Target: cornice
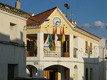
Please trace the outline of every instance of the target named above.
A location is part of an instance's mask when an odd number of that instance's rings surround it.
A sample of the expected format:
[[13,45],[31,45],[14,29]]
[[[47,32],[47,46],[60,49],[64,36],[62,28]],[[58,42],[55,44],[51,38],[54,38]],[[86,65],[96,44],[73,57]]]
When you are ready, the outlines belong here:
[[23,11],[19,9],[17,9],[13,7],[6,4],[0,2],[0,10],[13,14],[21,17],[28,18],[30,17],[30,13],[29,15],[28,13]]

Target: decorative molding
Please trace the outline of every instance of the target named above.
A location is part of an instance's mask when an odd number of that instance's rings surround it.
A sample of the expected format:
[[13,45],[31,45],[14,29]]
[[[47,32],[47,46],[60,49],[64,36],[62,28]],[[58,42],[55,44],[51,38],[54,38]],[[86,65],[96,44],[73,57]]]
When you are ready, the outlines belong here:
[[30,26],[26,26],[27,29],[31,29],[40,28],[42,26],[38,25],[33,25],[35,26],[32,25]]

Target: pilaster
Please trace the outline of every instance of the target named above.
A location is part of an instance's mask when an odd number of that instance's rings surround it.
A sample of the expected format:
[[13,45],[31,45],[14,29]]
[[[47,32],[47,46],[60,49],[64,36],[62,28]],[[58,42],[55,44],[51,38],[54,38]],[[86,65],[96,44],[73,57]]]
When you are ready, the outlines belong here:
[[69,44],[70,49],[69,47],[70,52],[69,50],[70,54],[70,58],[73,58],[73,34],[70,34],[70,38],[68,39],[70,39]]
[[43,49],[43,47],[44,35],[43,33],[37,33],[37,42],[38,40],[37,45],[37,56],[39,59],[39,60],[43,59],[44,54]]

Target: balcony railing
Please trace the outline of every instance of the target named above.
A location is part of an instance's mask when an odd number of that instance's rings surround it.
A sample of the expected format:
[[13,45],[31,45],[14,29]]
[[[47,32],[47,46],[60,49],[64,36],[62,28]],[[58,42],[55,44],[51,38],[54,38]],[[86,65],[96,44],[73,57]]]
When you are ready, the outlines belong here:
[[45,57],[61,57],[61,53],[55,52],[51,52],[45,51],[44,54]]
[[[55,48],[51,48],[50,52],[49,50],[45,50],[44,48],[44,57],[69,57],[69,48],[67,47],[53,47]],[[34,46],[35,47],[30,47],[29,49],[31,50],[27,50],[27,47],[26,50],[26,56],[29,57],[37,57],[38,53],[37,52],[38,48]],[[41,54],[43,54],[42,52]],[[39,52],[39,54],[40,54],[40,53]]]
[[52,48],[49,52],[48,50],[44,50],[44,56],[47,57],[69,57],[69,48],[67,47],[54,47],[56,48]]

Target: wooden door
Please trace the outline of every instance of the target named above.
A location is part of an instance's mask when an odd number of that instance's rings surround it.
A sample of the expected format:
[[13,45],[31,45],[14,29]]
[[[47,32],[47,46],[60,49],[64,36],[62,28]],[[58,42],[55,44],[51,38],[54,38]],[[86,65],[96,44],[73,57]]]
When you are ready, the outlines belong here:
[[69,57],[69,41],[65,41],[63,45],[63,49],[64,48],[63,50],[64,54],[64,57]]
[[44,70],[44,78],[46,78],[48,80],[50,79],[50,72],[48,70]]
[[66,80],[69,80],[69,69],[66,69],[66,74],[65,77],[66,75]]
[[58,80],[58,72],[55,72],[55,80]]

